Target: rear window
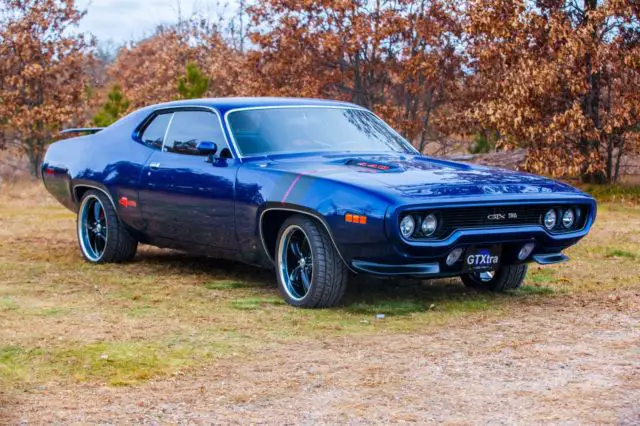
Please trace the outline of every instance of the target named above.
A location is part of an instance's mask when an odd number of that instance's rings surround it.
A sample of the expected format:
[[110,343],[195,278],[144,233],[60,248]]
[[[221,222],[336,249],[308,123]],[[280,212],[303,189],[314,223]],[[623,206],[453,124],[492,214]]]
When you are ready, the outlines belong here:
[[157,115],[145,129],[141,137],[141,141],[146,145],[153,148],[158,149],[162,149],[163,142],[167,127],[171,119],[172,113],[163,114]]

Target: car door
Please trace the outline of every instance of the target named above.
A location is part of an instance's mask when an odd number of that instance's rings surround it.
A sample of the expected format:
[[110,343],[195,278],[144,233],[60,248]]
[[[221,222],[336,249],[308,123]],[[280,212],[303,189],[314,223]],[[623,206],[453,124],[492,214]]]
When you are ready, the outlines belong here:
[[[232,158],[217,113],[208,110],[190,108],[161,113],[156,119],[162,119],[162,115],[169,114],[168,125],[163,138],[162,149],[153,153],[148,160],[142,175],[139,199],[143,217],[147,225],[147,231],[152,238],[162,238],[184,243],[211,246],[221,250],[237,251],[234,220],[234,200],[235,180],[239,162]],[[196,148],[197,144],[204,141],[216,143],[218,149],[215,155],[202,155]]]

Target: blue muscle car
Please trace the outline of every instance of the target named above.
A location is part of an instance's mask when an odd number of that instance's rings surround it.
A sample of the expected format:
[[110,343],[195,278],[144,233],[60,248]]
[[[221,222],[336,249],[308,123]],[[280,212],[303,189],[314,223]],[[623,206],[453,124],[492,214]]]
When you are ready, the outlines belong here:
[[134,257],[138,243],[189,251],[275,269],[278,285],[286,302],[299,307],[325,307],[337,305],[343,297],[350,272],[382,276],[435,277],[460,276],[464,285],[496,291],[518,288],[523,283],[528,263],[551,264],[568,260],[562,251],[585,237],[596,217],[595,199],[563,183],[533,175],[441,160],[420,155],[406,140],[370,111],[349,103],[322,100],[265,98],[233,98],[177,101],[139,109],[105,129],[72,129],[85,134],[51,144],[41,167],[45,187],[63,205],[77,213],[77,234],[82,255],[92,263],[128,261]]

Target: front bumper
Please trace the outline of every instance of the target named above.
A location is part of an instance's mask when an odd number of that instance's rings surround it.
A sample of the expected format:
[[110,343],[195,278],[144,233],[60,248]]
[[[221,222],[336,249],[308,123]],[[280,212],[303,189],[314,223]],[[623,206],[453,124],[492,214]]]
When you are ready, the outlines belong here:
[[[534,262],[545,265],[564,262],[569,259],[561,252],[578,242],[589,230],[585,229],[569,234],[551,235],[539,226],[525,226],[521,227],[492,229],[470,229],[457,231],[446,240],[428,243],[380,244],[381,245],[351,246],[346,248],[352,269],[357,272],[381,276],[406,276],[439,277],[455,276],[463,273],[463,256],[453,265],[446,265],[446,258],[451,251],[457,248],[461,248],[466,251],[469,247],[480,247],[494,245],[502,245],[501,265],[507,265]],[[525,244],[534,242],[534,251],[524,260],[519,260],[516,255]]]
[[[447,266],[441,268],[441,262],[396,265],[356,260],[352,260],[352,266],[356,271],[378,276],[401,276],[424,277],[437,277],[456,276],[462,274],[462,266],[458,264],[455,268]],[[531,256],[529,259],[520,263],[527,263],[533,261],[542,265],[547,265],[565,262],[569,260],[567,256],[561,253],[552,253],[550,254],[540,254]]]

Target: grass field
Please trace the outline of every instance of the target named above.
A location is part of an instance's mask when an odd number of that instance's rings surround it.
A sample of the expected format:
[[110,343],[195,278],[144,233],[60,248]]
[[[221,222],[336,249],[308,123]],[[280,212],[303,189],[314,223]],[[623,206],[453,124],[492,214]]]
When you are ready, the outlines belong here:
[[467,290],[456,280],[391,282],[362,278],[353,280],[344,307],[328,310],[296,310],[284,304],[277,292],[272,273],[229,262],[142,247],[134,262],[124,265],[90,265],[81,259],[74,234],[75,216],[57,204],[38,184],[0,186],[0,389],[7,396],[44,389],[65,389],[75,386],[138,387],[151,380],[160,381],[187,374],[197,375],[203,368],[227,362],[252,362],[267,345],[315,345],[328,340],[424,334],[469,323],[505,318],[517,311],[571,300],[617,297],[611,294],[640,292],[640,209],[630,200],[600,203],[598,220],[591,234],[582,243],[568,251],[571,263],[549,267],[531,266],[525,287],[509,294],[493,295]]

